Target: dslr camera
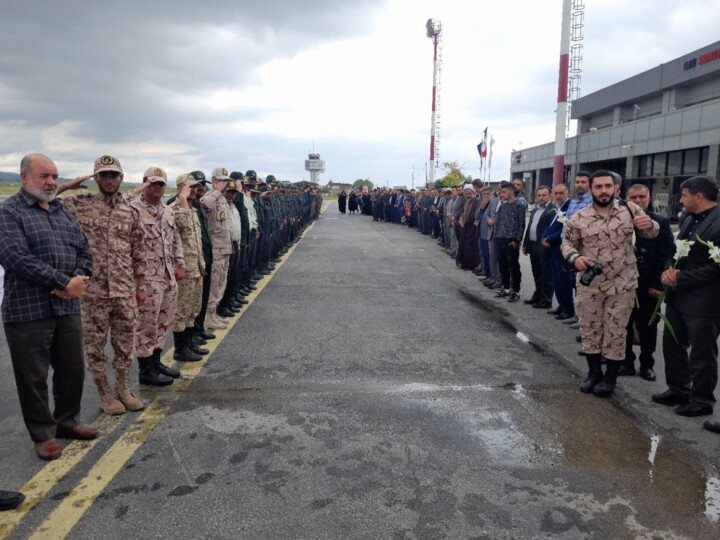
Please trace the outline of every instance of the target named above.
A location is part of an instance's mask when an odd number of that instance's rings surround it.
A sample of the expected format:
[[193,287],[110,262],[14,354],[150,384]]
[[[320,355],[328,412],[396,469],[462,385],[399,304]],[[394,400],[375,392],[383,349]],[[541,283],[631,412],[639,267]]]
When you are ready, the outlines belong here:
[[603,267],[602,264],[596,262],[583,273],[580,279],[580,283],[584,286],[589,286],[596,276],[601,275]]

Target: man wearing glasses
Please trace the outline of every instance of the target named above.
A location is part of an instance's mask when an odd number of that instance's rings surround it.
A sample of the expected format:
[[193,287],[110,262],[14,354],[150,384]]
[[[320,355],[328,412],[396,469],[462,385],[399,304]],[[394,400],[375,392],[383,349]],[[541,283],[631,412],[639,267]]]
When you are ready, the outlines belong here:
[[[58,187],[58,192],[85,188],[82,182],[94,178],[100,191],[63,197],[62,201],[74,214],[87,238],[93,255],[95,269],[85,294],[81,299],[84,349],[86,368],[92,375],[99,393],[101,410],[106,414],[113,415],[143,409],[144,403],[133,395],[128,386],[128,376],[133,360],[133,344],[134,326],[138,316],[138,306],[145,301],[145,252],[139,211],[118,190],[125,177],[119,160],[113,156],[103,155],[94,161],[94,174],[77,178]],[[113,353],[112,367],[116,370],[116,386],[112,390],[107,378],[107,356],[104,351],[109,328]]]

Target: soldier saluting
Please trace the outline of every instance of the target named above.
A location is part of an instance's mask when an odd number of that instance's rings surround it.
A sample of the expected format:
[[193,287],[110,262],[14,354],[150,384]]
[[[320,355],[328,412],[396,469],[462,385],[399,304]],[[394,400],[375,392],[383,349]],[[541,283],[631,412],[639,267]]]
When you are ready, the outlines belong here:
[[[82,183],[91,178],[95,179],[100,192],[65,196],[61,200],[75,215],[87,239],[93,255],[94,273],[81,300],[84,350],[86,369],[90,372],[97,387],[102,411],[108,415],[122,414],[127,410],[136,411],[144,408],[143,402],[132,394],[128,385],[129,372],[133,361],[133,334],[139,306],[144,302],[146,294],[144,284],[146,267],[143,237],[139,213],[118,190],[125,177],[120,161],[113,156],[103,155],[95,160],[94,173],[60,185],[57,192],[86,188]],[[116,387],[111,390],[107,377],[108,360],[105,350],[109,330],[113,352],[112,366],[116,373]]]

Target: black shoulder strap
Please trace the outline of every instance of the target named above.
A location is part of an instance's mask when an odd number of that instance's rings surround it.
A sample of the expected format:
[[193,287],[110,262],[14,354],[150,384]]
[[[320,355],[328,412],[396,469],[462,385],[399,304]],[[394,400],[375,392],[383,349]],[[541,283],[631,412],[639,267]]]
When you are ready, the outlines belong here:
[[618,201],[620,205],[625,207],[628,211],[631,216],[631,219],[634,221],[635,216],[627,202],[627,201],[620,199]]

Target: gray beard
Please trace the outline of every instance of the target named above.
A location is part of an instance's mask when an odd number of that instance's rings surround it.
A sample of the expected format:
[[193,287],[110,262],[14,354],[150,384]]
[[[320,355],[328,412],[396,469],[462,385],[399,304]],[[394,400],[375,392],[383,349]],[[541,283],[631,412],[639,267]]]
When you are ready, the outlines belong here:
[[34,197],[40,201],[46,203],[52,202],[56,197],[56,192],[50,195],[41,190],[29,189],[25,189]]

